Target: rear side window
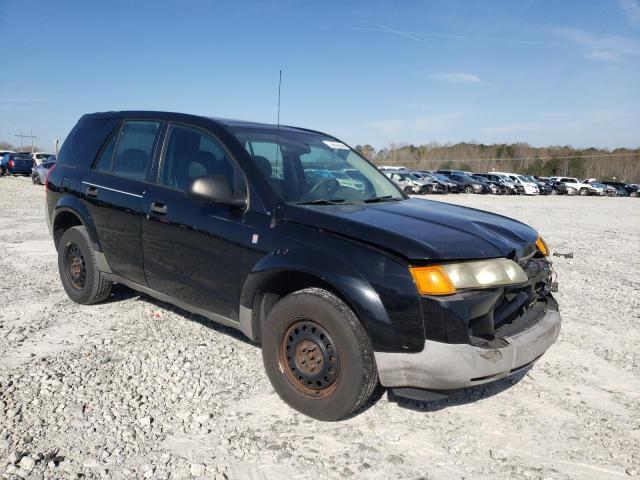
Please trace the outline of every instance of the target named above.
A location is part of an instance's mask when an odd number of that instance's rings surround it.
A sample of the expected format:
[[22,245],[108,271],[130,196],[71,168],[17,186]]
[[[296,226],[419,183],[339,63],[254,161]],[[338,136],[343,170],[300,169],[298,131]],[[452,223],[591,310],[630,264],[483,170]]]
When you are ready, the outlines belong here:
[[111,118],[98,118],[94,119],[81,119],[71,131],[62,146],[57,159],[59,164],[76,166],[82,168],[88,168],[94,160],[105,140],[117,125],[120,120]]
[[118,134],[114,132],[100,154],[95,166],[94,169],[101,172],[106,173],[111,171],[113,157],[118,136]]
[[154,147],[160,130],[161,121],[130,120],[125,122],[120,134],[116,152],[113,162],[112,173],[119,176],[136,180],[144,180],[147,165],[150,163],[153,156]]

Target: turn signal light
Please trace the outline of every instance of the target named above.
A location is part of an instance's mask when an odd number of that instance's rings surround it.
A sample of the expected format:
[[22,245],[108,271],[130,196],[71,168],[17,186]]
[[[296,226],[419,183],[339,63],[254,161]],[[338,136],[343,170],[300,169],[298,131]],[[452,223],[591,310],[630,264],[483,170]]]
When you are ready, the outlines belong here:
[[416,285],[418,292],[423,295],[448,295],[456,292],[456,289],[445,271],[441,266],[435,265],[436,266],[418,267],[410,267],[410,271]]
[[543,237],[538,237],[535,243],[537,250],[544,256],[548,256],[549,251],[546,242],[541,238]]

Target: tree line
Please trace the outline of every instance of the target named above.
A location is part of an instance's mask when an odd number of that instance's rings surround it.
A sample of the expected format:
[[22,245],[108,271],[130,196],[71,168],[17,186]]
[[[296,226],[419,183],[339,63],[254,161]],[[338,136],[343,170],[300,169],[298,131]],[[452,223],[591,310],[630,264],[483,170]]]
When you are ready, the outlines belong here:
[[[470,143],[442,144],[434,142],[417,146],[410,144],[393,144],[377,151],[370,145],[356,145],[355,149],[376,165],[401,165],[413,170],[427,170],[454,169],[477,172],[506,171],[541,176],[568,176],[580,178],[597,178],[601,180],[611,180],[615,179],[632,183],[640,183],[640,148],[634,149],[619,148],[612,150],[592,148],[578,149],[568,146],[533,147],[526,143],[502,144],[487,145],[479,143]],[[21,150],[8,142],[0,142],[0,150]],[[25,146],[22,151],[27,152],[31,151],[31,146]],[[43,151],[37,145],[33,151]]]
[[541,176],[568,176],[580,178],[597,178],[601,180],[617,180],[635,183],[640,182],[640,149],[617,148],[613,150],[592,148],[578,149],[568,146],[533,147],[526,143],[484,145],[480,143],[470,143],[442,144],[434,142],[417,146],[410,144],[393,144],[377,151],[370,145],[356,145],[357,150],[376,165],[401,165],[413,170],[425,170],[454,169],[477,172],[504,171]]

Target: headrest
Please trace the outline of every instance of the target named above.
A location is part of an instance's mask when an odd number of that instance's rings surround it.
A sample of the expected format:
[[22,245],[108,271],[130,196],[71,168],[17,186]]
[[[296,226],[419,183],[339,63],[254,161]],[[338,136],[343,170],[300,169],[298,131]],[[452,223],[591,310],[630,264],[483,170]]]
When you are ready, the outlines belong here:
[[253,156],[253,161],[254,159],[255,164],[264,176],[268,179],[272,176],[272,168],[271,164],[268,159],[262,156]]

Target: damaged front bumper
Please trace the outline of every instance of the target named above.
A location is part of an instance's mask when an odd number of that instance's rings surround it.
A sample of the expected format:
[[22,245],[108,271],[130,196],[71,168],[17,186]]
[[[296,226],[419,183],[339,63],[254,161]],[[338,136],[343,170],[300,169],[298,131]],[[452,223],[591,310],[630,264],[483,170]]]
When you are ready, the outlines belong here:
[[486,348],[469,344],[450,344],[426,339],[424,349],[418,353],[399,353],[375,352],[376,363],[381,384],[386,387],[407,387],[438,390],[450,390],[474,386],[509,376],[535,362],[556,340],[560,332],[561,318],[554,301],[546,305],[540,305],[537,312],[531,311],[529,315],[536,315],[535,320],[522,329],[502,337],[499,346]]

